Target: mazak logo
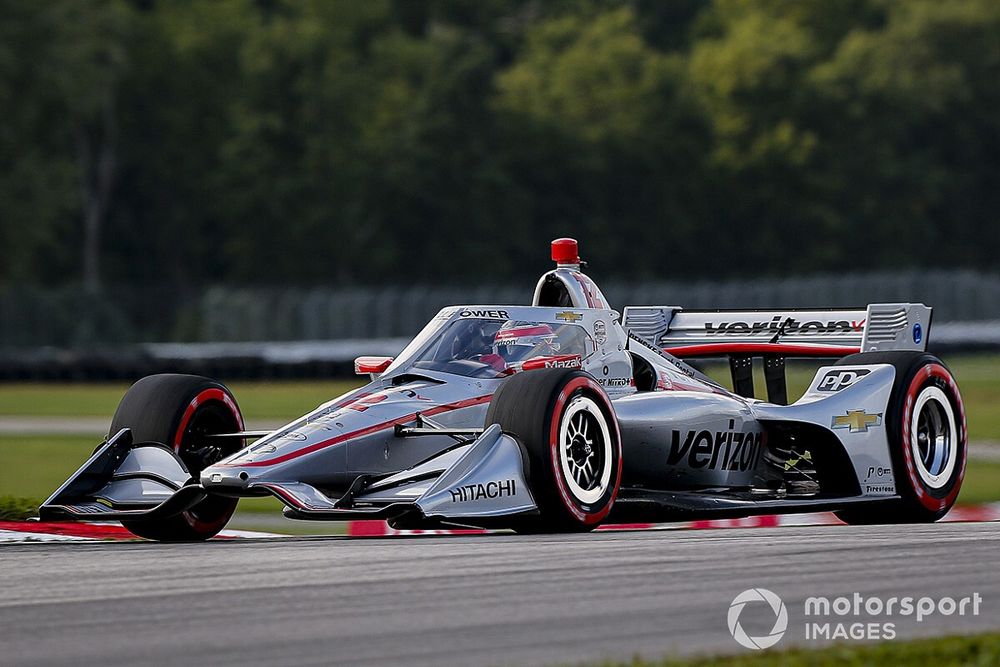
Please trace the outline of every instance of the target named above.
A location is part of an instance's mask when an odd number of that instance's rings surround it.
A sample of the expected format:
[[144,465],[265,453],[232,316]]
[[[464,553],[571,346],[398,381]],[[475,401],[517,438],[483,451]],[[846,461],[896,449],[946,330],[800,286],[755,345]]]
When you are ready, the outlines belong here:
[[567,359],[548,359],[544,360],[544,368],[581,368],[582,364],[579,356],[574,356]]
[[841,333],[858,333],[863,331],[866,320],[860,320],[850,321],[846,320],[814,321],[800,322],[791,317],[774,316],[770,321],[748,322],[739,321],[715,323],[705,322],[706,335],[712,336],[721,335],[773,335],[777,334],[788,335],[825,335]]
[[686,456],[688,467],[695,469],[703,468],[746,472],[755,467],[759,457],[763,440],[763,432],[736,432],[731,419],[729,430],[713,433],[707,430],[700,431],[689,431],[683,438],[680,431],[674,430],[667,460],[667,465],[678,465]]
[[[742,592],[734,598],[729,608],[727,619],[729,631],[735,640],[742,646],[749,649],[760,650],[772,647],[784,636],[788,626],[788,612],[781,598],[771,591],[763,588],[752,588]],[[775,617],[774,623],[769,633],[762,636],[750,636],[744,629],[740,621],[741,615],[749,603],[764,603],[769,606]]]
[[870,370],[865,369],[847,370],[841,370],[840,369],[830,371],[826,374],[817,386],[817,391],[828,392],[838,392],[856,383],[869,374]]

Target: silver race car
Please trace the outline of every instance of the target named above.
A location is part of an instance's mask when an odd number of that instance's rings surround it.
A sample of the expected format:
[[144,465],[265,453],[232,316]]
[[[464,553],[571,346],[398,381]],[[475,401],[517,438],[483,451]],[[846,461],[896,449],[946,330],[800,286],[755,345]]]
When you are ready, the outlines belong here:
[[[479,305],[445,307],[396,358],[359,357],[355,369],[372,381],[273,432],[247,432],[236,400],[224,385],[195,375],[154,375],[130,387],[114,415],[109,439],[39,510],[44,520],[118,520],[137,536],[166,541],[208,539],[230,520],[240,497],[275,496],[284,504],[287,518],[308,520],[382,519],[399,528],[460,527],[510,528],[525,532],[590,530],[604,522],[658,521],[833,509],[847,523],[924,522],[941,518],[956,501],[966,466],[967,434],[962,398],[950,372],[940,360],[925,352],[932,309],[919,304],[875,304],[859,310],[693,311],[673,306],[643,306],[614,311],[593,281],[582,273],[575,240],[559,239],[551,245],[556,268],[539,279],[531,306]],[[788,405],[785,377],[786,357],[826,357],[836,361],[820,368],[803,396]],[[728,356],[734,390],[728,390],[681,359]],[[761,357],[768,400],[755,400],[753,359]]]

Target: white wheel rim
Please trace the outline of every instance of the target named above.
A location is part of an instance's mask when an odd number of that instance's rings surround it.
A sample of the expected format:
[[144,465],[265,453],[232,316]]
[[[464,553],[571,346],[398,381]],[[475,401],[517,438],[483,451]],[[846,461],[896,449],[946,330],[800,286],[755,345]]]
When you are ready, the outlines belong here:
[[584,396],[578,396],[571,402],[561,418],[558,443],[560,462],[564,479],[571,494],[582,504],[594,504],[602,498],[609,486],[613,466],[611,435],[604,414],[593,400]]
[[915,402],[910,425],[910,447],[915,467],[923,482],[932,489],[939,489],[945,486],[951,477],[957,462],[959,446],[954,412],[946,394],[937,386],[930,386],[923,389]]

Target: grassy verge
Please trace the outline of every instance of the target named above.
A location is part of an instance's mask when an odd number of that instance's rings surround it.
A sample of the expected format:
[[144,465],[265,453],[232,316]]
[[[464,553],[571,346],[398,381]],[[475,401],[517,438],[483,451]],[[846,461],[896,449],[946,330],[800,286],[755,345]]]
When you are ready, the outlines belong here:
[[0,521],[22,521],[37,515],[38,503],[37,499],[11,496],[0,496]]
[[1000,665],[1000,632],[968,636],[957,636],[919,640],[883,642],[876,644],[842,644],[816,649],[792,649],[759,653],[749,653],[724,657],[699,657],[687,659],[667,659],[660,661],[637,659],[627,663],[603,663],[604,667],[860,667],[921,667],[932,664],[936,667]]
[[[129,385],[111,383],[83,384],[19,383],[15,384],[0,384],[0,415],[23,416],[90,416],[111,417]],[[229,384],[243,412],[248,419],[294,419],[317,406],[363,384],[357,380],[338,380],[334,381],[240,382]]]

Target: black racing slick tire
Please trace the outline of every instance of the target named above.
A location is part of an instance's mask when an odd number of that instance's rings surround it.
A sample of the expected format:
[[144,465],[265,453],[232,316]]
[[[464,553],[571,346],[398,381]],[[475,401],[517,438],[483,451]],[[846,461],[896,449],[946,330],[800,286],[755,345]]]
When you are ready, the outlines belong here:
[[889,364],[895,368],[896,373],[884,421],[898,500],[844,509],[836,512],[837,517],[849,524],[923,523],[936,521],[944,516],[955,503],[964,477],[967,458],[967,430],[964,406],[958,387],[950,371],[940,359],[928,353],[897,351],[891,352],[853,354],[840,360],[836,365]]
[[515,437],[523,446],[528,459],[529,478],[528,484],[539,511],[538,517],[525,519],[513,526],[520,533],[589,531],[598,526],[608,515],[618,494],[622,469],[621,437],[611,401],[593,377],[583,371],[568,369],[539,369],[520,373],[505,380],[492,398],[485,420],[485,425],[499,424],[504,432]]
[[[238,432],[244,430],[244,420],[234,397],[224,385],[204,377],[176,374],[161,374],[146,377],[135,383],[126,393],[119,405],[112,421],[110,432],[114,434],[123,428],[131,429],[134,443],[155,442],[169,446],[184,463],[191,475],[197,479],[204,467],[241,448],[245,442],[241,439],[224,440],[228,447],[221,449],[205,441],[203,436],[215,433]],[[174,542],[202,541],[213,537],[225,527],[236,509],[238,499],[210,496],[182,513],[162,519],[122,520],[124,527],[137,536],[157,541]]]

